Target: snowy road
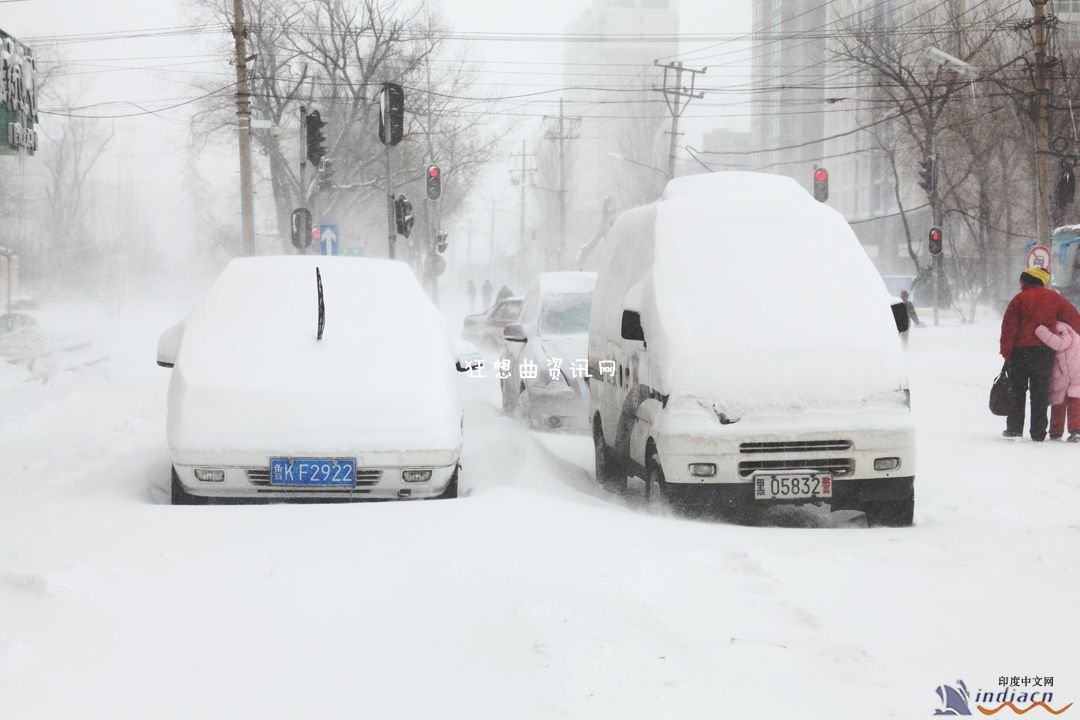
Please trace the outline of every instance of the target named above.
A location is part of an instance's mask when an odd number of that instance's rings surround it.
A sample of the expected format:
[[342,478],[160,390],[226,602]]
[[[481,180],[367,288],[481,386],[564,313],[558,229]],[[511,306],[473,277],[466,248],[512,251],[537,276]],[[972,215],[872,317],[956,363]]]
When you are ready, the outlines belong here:
[[454,502],[188,507],[167,506],[168,461],[163,429],[167,373],[152,362],[157,335],[180,315],[176,310],[145,311],[113,320],[95,307],[69,307],[42,314],[56,354],[35,364],[0,363],[0,718],[623,718],[930,717],[938,705],[933,689],[962,677],[971,689],[995,690],[1000,675],[1054,676],[1055,707],[1080,699],[1080,615],[1080,446],[1006,442],[997,437],[1003,423],[985,411],[987,385],[997,369],[994,321],[913,330],[909,354],[920,451],[915,528],[867,529],[860,515],[796,511],[771,515],[772,528],[684,520],[602,492],[592,481],[590,442],[586,438],[530,433],[500,415],[496,381],[459,378],[467,403],[462,499]]

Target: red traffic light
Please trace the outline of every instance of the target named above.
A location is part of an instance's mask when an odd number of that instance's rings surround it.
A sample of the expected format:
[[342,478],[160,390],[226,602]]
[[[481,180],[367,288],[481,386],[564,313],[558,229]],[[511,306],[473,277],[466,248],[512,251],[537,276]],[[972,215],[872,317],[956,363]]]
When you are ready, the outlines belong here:
[[940,242],[942,238],[942,231],[938,228],[932,228],[929,234],[929,240],[936,242]]
[[826,182],[828,179],[828,172],[823,168],[819,168],[815,171],[814,180],[817,182]]
[[441,195],[441,172],[439,166],[435,165],[429,165],[427,172],[427,196],[429,200],[438,200]]

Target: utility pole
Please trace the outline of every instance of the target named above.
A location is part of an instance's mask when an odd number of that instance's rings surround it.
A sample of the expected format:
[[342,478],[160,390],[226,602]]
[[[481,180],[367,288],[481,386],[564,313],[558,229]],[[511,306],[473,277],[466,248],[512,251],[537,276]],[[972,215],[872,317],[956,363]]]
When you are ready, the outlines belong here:
[[243,11],[243,0],[234,0],[234,21],[232,32],[235,41],[236,95],[239,141],[243,251],[245,255],[255,255],[253,192],[253,176],[251,154],[251,125],[250,96],[247,75],[246,32]]
[[[527,154],[526,145],[526,140],[523,139],[522,142],[520,175],[516,178],[512,178],[511,182],[519,184],[521,189],[520,206],[520,252],[525,254],[527,251],[525,227],[526,223],[526,196],[527,180],[535,170],[527,167],[527,159],[531,156]],[[514,158],[519,157],[515,155]]]
[[493,199],[491,201],[491,220],[489,242],[489,259],[492,271],[495,269],[495,236],[497,201]]
[[1051,191],[1052,183],[1049,176],[1050,140],[1050,128],[1049,115],[1050,93],[1048,72],[1051,62],[1047,54],[1048,36],[1048,17],[1046,13],[1047,0],[1031,0],[1034,10],[1033,27],[1035,58],[1036,121],[1036,183],[1038,191],[1038,199],[1036,213],[1039,242],[1049,245],[1052,231],[1051,220]]
[[[671,115],[672,122],[671,126],[668,165],[668,180],[675,177],[675,168],[679,119],[692,99],[700,99],[704,97],[704,92],[694,93],[696,75],[705,73],[707,68],[696,69],[684,67],[682,61],[661,65],[658,60],[654,60],[654,65],[663,68],[664,76],[662,92]],[[683,86],[683,73],[690,73],[690,85],[689,90]],[[669,71],[674,75],[674,81],[669,88]]]
[[564,115],[564,101],[560,97],[559,104],[559,114],[557,118],[545,117],[545,122],[548,126],[545,136],[546,139],[558,142],[558,186],[559,208],[559,243],[556,266],[554,269],[562,270],[565,266],[566,234],[566,201],[567,197],[566,176],[566,159],[567,141],[578,139],[576,132],[582,120],[581,116],[569,118]]

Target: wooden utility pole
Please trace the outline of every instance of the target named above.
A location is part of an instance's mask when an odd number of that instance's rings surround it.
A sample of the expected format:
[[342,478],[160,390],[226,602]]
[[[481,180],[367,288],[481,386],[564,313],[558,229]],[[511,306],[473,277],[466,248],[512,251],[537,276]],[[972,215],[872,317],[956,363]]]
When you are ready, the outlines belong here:
[[[684,67],[682,61],[661,65],[658,60],[654,60],[654,65],[664,68],[664,76],[662,92],[671,115],[672,123],[670,133],[670,139],[668,165],[668,180],[675,177],[675,168],[679,120],[692,98],[702,99],[705,93],[694,93],[696,75],[705,73],[708,68],[694,69]],[[683,72],[690,73],[690,85],[689,90],[683,86]],[[669,70],[674,76],[674,82],[669,87]]]
[[247,74],[246,30],[244,20],[243,0],[234,0],[234,22],[232,30],[235,44],[236,96],[239,140],[243,253],[247,255],[255,255],[253,192],[253,176],[251,154],[251,122],[250,95]]
[[1050,59],[1047,54],[1048,43],[1046,6],[1048,0],[1031,0],[1034,9],[1033,28],[1035,59],[1036,120],[1036,183],[1038,194],[1037,205],[1035,209],[1039,242],[1049,245],[1053,229],[1051,221],[1052,183],[1050,177],[1050,122],[1049,113],[1050,99],[1049,76]]
[[[521,191],[520,202],[520,252],[525,254],[527,250],[525,233],[526,219],[526,191],[528,183],[528,179],[534,170],[528,167],[527,162],[528,156],[526,146],[526,142],[523,138],[520,157],[521,161],[520,175],[516,179],[512,179],[511,183],[517,182],[520,186]],[[515,159],[519,156],[513,156]]]
[[549,125],[544,138],[558,142],[558,186],[559,208],[559,243],[556,266],[550,269],[564,269],[565,265],[566,237],[566,201],[567,197],[566,176],[566,161],[567,141],[573,140],[579,137],[576,132],[582,120],[581,116],[569,118],[564,115],[564,102],[560,97],[559,106],[559,114],[557,118],[545,117],[545,123]]

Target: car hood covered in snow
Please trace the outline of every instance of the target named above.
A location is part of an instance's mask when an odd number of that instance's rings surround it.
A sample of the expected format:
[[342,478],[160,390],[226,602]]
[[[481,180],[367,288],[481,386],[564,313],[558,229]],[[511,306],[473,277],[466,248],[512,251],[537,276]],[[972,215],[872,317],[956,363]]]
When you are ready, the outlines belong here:
[[[404,264],[389,261],[322,257],[279,257],[233,260],[215,283],[206,299],[185,322],[184,335],[169,391],[169,438],[172,448],[220,450],[266,448],[268,452],[337,453],[352,449],[387,450],[452,448],[460,446],[461,407],[456,388],[455,369],[444,322]],[[318,305],[315,268],[319,267],[324,291],[325,325],[323,338],[317,341]]]

